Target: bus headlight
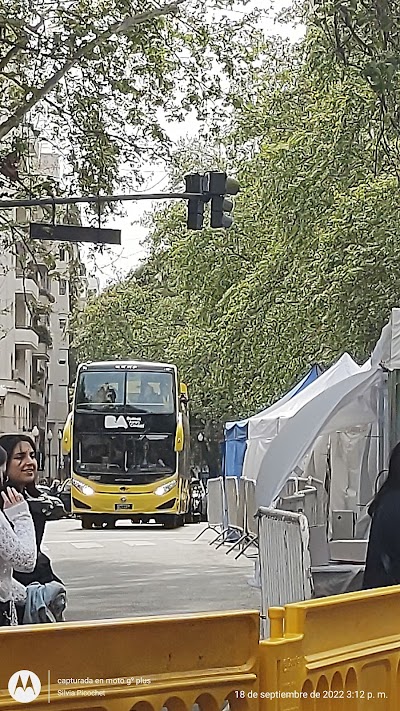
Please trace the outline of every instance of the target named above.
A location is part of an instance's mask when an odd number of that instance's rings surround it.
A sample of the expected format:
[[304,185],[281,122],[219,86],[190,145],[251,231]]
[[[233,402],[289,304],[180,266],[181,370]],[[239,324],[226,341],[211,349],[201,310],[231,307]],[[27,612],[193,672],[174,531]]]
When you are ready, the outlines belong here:
[[90,486],[81,482],[79,480],[73,479],[71,484],[83,494],[86,495],[91,495],[95,492],[94,491]]
[[162,496],[166,494],[172,490],[176,485],[176,481],[171,481],[157,488],[154,492],[157,496]]

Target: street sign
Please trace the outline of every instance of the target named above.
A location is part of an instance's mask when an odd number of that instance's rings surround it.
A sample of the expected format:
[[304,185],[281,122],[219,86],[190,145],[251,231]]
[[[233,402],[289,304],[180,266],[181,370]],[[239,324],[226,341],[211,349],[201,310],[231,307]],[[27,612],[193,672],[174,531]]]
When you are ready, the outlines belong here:
[[55,225],[47,223],[30,223],[30,235],[31,239],[71,242],[77,243],[82,242],[121,245],[121,231],[117,230],[89,227],[85,227],[69,225]]

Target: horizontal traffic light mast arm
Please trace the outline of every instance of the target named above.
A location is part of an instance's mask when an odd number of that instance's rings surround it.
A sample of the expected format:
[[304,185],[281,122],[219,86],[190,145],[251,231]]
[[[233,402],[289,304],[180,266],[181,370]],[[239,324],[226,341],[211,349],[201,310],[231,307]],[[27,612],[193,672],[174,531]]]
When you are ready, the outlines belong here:
[[68,205],[80,203],[92,203],[96,204],[116,202],[146,200],[152,200],[175,199],[189,200],[195,198],[204,198],[204,193],[138,193],[129,195],[80,196],[64,198],[58,197],[52,197],[24,200],[0,200],[0,209],[8,209],[16,207],[27,207],[64,205]]

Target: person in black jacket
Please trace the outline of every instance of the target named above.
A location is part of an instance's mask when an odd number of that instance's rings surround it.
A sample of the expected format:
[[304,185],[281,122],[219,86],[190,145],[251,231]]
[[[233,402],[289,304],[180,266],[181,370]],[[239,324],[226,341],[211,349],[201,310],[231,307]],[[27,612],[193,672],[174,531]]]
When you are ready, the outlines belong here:
[[394,448],[391,454],[387,479],[376,495],[369,508],[368,512],[372,519],[363,584],[364,589],[383,587],[400,584],[400,534],[399,530],[400,512],[400,442]]
[[7,462],[4,485],[10,485],[23,494],[28,503],[34,523],[38,555],[35,569],[30,573],[19,573],[14,570],[14,578],[26,586],[33,582],[44,584],[53,581],[62,582],[55,574],[52,568],[50,559],[41,550],[41,546],[49,511],[49,507],[45,499],[37,488],[35,483],[37,472],[36,449],[34,442],[28,435],[18,434],[0,435],[0,446],[7,452]]

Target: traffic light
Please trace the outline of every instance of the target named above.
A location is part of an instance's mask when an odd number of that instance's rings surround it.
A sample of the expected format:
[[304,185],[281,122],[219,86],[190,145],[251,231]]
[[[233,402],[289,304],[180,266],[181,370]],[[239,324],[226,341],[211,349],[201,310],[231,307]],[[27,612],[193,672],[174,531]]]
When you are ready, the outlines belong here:
[[190,194],[197,193],[201,195],[188,199],[187,228],[191,230],[200,230],[203,228],[205,204],[211,200],[211,219],[210,224],[211,228],[230,228],[233,223],[233,218],[231,214],[233,207],[233,202],[226,197],[228,195],[236,195],[240,187],[238,181],[232,178],[228,178],[225,172],[220,172],[214,171],[202,175],[197,173],[185,176],[186,192]]
[[208,190],[211,197],[211,228],[230,228],[233,223],[233,218],[231,214],[233,207],[233,202],[225,197],[227,195],[235,195],[238,193],[240,186],[237,180],[227,177],[226,173],[220,172],[211,172],[207,175],[209,176]]
[[[203,228],[204,210],[207,197],[190,198],[188,202],[187,229],[192,230],[200,230]],[[185,175],[186,191],[188,193],[204,193],[204,176],[197,173],[195,174]]]

